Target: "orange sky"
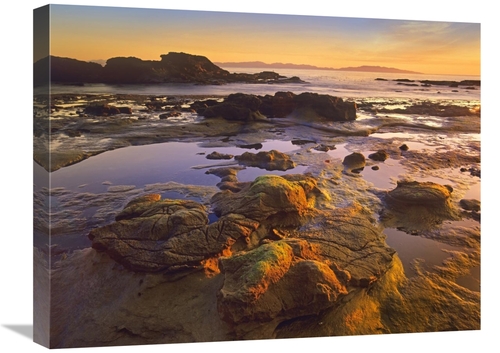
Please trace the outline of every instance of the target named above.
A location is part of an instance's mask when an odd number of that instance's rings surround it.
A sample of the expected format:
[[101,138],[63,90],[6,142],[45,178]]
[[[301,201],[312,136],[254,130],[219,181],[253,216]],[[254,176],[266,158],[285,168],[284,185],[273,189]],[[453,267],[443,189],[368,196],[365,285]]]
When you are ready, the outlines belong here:
[[87,60],[103,60],[118,56],[133,56],[146,60],[160,60],[160,55],[173,51],[206,56],[213,62],[246,61],[281,62],[338,68],[350,66],[377,65],[434,74],[480,75],[480,25],[475,23],[412,21],[309,16],[211,12],[195,11],[138,9],[104,7],[51,5],[51,55]]

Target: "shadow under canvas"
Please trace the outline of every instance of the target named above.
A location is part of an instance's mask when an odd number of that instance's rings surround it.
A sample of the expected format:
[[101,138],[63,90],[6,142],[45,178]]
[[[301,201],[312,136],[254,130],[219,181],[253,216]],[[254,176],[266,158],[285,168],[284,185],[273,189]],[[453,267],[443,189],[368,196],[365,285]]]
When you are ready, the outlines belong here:
[[13,331],[31,340],[33,340],[33,325],[3,325],[4,327]]

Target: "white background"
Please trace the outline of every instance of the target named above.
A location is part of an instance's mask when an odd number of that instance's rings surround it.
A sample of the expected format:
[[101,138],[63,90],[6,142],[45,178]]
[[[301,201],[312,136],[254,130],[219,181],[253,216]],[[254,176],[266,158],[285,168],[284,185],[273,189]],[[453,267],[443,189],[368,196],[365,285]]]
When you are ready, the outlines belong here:
[[[140,7],[219,11],[332,16],[445,21],[481,23],[482,43],[482,250],[481,286],[482,322],[481,331],[390,335],[257,341],[140,346],[78,349],[77,351],[112,352],[186,352],[229,349],[235,350],[290,351],[314,350],[362,352],[404,352],[408,351],[451,352],[488,352],[498,350],[498,345],[491,341],[499,335],[497,320],[499,314],[496,291],[499,275],[493,271],[500,267],[495,261],[499,248],[497,227],[491,222],[496,218],[494,200],[497,195],[496,186],[492,182],[496,175],[494,147],[499,138],[495,130],[500,114],[497,95],[499,75],[497,49],[500,30],[496,1],[478,0],[471,2],[440,0],[391,1],[387,0],[340,1],[308,0],[304,2],[257,0],[241,2],[221,0],[195,1],[102,1],[63,1],[58,4]],[[32,326],[32,184],[32,9],[48,4],[41,1],[9,0],[3,4],[1,14],[1,88],[2,94],[0,115],[1,151],[1,199],[0,259],[0,352],[38,352],[46,349],[34,343],[26,330],[13,329],[14,326]]]

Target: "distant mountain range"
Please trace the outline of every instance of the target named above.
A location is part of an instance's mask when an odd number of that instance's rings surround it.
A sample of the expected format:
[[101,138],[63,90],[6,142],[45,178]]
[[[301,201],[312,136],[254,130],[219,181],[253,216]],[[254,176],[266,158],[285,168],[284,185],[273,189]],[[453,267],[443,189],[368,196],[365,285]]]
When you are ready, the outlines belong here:
[[298,64],[286,63],[266,63],[259,61],[251,61],[247,62],[214,62],[214,64],[224,68],[264,68],[268,69],[272,68],[279,69],[304,69],[323,70],[346,71],[371,72],[392,73],[399,73],[422,74],[421,72],[406,70],[397,69],[397,68],[377,66],[370,66],[346,67],[341,68],[321,67],[316,66],[312,65]]

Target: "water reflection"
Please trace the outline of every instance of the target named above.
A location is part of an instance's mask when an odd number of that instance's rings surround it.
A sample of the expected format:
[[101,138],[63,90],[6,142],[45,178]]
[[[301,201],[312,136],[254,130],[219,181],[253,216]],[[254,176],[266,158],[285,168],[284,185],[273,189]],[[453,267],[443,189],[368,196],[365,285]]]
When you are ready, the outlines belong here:
[[[464,251],[461,247],[454,246],[419,236],[410,235],[402,231],[391,228],[387,228],[383,231],[387,235],[386,241],[387,245],[395,249],[398,255],[401,260],[407,277],[414,277],[417,273],[413,266],[413,262],[417,259],[421,260],[420,265],[424,270],[431,271],[434,266],[441,266],[446,259],[450,256],[445,250],[456,251]],[[459,277],[456,281],[457,284],[474,291],[479,291],[480,277],[480,266],[470,269],[470,275]]]
[[[76,164],[63,168],[52,173],[52,187],[63,187],[73,190],[92,192],[107,192],[110,185],[132,185],[139,188],[149,184],[171,181],[187,184],[210,186],[217,184],[220,180],[215,176],[205,174],[206,169],[220,165],[222,161],[226,164],[238,164],[234,161],[207,160],[206,155],[214,151],[226,154],[239,155],[249,150],[237,147],[202,147],[197,143],[169,142],[164,143],[140,146],[132,146],[102,153]],[[300,166],[285,172],[264,170],[250,167],[241,172],[241,181],[249,181],[262,174],[274,174],[278,175],[303,172],[307,167]],[[274,149],[284,152],[288,152],[298,148],[289,141],[272,141],[263,141],[261,151],[268,151]]]

